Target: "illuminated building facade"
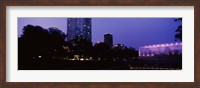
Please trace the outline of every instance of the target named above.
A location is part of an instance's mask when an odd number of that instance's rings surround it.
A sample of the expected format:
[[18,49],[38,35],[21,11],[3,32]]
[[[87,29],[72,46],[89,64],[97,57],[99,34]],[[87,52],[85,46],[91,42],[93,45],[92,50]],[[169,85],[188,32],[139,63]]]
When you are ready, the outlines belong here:
[[113,36],[111,34],[107,33],[104,35],[104,42],[110,46],[111,48],[113,45]]
[[181,54],[182,54],[182,43],[166,43],[164,44],[159,44],[144,46],[139,48],[139,55],[140,57],[151,56],[166,55]]
[[91,41],[91,18],[68,18],[67,21],[67,41],[71,40],[72,39],[77,36],[78,37],[82,36],[84,38],[90,41]]

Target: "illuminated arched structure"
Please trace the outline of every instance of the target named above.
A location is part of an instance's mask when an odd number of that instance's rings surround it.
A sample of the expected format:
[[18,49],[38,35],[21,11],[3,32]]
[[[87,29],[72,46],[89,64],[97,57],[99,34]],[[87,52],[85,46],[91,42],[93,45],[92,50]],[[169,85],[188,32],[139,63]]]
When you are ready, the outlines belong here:
[[163,44],[159,44],[144,46],[139,48],[139,56],[142,57],[149,56],[164,55],[182,54],[182,43],[167,43]]

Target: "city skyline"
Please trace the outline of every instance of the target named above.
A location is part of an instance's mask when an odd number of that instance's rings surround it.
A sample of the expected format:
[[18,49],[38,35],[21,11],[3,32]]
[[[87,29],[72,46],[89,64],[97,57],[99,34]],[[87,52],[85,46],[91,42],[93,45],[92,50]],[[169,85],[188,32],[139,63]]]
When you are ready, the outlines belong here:
[[[104,35],[105,33],[109,33],[113,35],[113,44],[119,44],[119,43],[129,47],[133,47],[137,49],[142,46],[154,44],[175,42],[174,39],[175,31],[178,27],[178,26],[182,24],[181,22],[174,22],[174,19],[170,18],[92,18],[92,42],[95,43],[98,41],[103,42],[104,40]],[[25,26],[29,24],[33,25],[37,25],[42,27],[46,29],[53,26],[58,28],[66,34],[67,28],[67,18],[18,18],[18,34],[21,34],[23,26]]]

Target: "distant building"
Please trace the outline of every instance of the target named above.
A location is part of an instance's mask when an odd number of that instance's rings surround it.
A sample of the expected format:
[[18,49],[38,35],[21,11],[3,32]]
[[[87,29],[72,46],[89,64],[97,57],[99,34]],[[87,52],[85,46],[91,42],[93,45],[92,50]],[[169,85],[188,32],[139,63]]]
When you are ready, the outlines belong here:
[[104,35],[104,42],[110,46],[110,47],[113,46],[113,36],[111,34],[107,33]]
[[112,48],[115,50],[123,50],[127,48],[125,45],[121,44],[115,44]]
[[167,43],[163,44],[159,44],[144,46],[139,48],[139,56],[142,57],[150,56],[165,55],[169,55],[178,54],[182,54],[182,43]]
[[91,18],[68,18],[67,21],[67,41],[71,40],[72,39],[77,36],[78,37],[82,36],[84,38],[90,41],[91,41]]

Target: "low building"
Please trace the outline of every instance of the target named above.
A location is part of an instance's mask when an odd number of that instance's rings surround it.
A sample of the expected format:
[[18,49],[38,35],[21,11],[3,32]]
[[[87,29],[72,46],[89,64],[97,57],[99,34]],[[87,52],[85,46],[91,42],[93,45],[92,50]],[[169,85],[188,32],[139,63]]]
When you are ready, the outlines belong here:
[[104,42],[110,46],[111,48],[113,45],[113,36],[111,34],[107,33],[105,34],[104,35]]
[[144,46],[139,48],[139,56],[142,57],[156,56],[163,55],[171,55],[178,54],[182,54],[182,43],[167,43],[163,44],[159,44]]

